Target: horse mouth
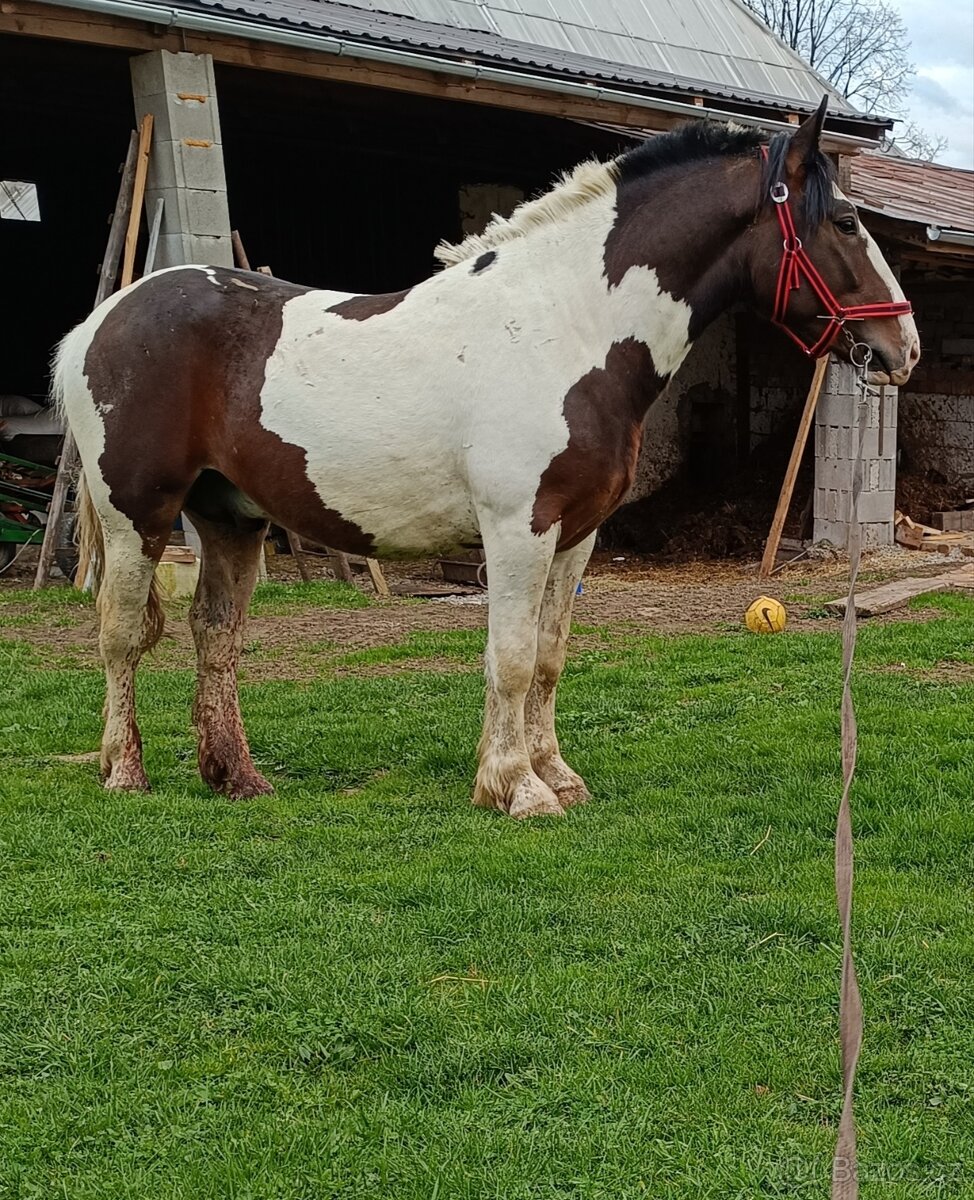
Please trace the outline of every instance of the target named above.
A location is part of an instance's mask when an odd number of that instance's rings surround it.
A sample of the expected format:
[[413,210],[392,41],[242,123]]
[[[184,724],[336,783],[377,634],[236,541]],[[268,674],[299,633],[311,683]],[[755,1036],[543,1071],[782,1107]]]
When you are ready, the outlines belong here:
[[907,366],[893,371],[881,370],[868,372],[867,379],[870,384],[879,385],[888,385],[901,386],[908,381],[913,369]]

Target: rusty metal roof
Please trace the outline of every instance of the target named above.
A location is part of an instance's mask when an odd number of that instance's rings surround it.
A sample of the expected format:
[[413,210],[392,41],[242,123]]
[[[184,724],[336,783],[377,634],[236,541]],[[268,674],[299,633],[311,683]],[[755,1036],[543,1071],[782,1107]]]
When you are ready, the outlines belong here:
[[738,0],[410,0],[180,0],[175,0],[176,9],[220,12],[260,23],[300,27],[308,31],[474,61],[491,61],[578,80],[657,89],[671,89],[793,111],[814,108],[826,90],[831,96],[830,111],[837,116],[889,126],[885,119],[864,117]]
[[974,233],[974,171],[915,161],[881,154],[867,153],[852,158],[850,196],[864,208],[897,219],[953,230]]

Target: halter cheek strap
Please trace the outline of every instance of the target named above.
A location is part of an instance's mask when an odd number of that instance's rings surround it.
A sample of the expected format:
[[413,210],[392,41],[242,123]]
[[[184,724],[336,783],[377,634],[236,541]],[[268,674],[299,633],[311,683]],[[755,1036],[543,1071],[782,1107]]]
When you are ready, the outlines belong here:
[[[909,301],[892,301],[846,307],[839,303],[808,256],[798,235],[789,201],[789,188],[780,180],[772,186],[770,193],[783,237],[783,251],[777,279],[774,305],[771,322],[781,328],[809,357],[817,358],[827,353],[843,329],[846,321],[893,317],[911,314],[913,310]],[[786,315],[791,293],[800,287],[803,279],[809,284],[826,311],[820,318],[826,322],[822,335],[810,346],[786,324]],[[761,148],[764,159],[768,157],[767,148]]]

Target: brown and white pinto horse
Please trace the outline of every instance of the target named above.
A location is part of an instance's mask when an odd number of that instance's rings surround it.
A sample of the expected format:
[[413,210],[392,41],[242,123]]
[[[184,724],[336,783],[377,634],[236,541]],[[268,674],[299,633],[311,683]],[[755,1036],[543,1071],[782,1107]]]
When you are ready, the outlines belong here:
[[[825,107],[791,135],[777,135],[765,157],[756,132],[696,123],[653,140],[607,164],[584,163],[549,193],[438,256],[447,269],[405,293],[349,297],[223,267],[183,267],[157,272],[110,298],[61,342],[53,387],[79,446],[87,495],[81,533],[99,548],[100,643],[108,681],[102,766],[107,788],[147,788],[135,713],[134,676],[140,657],[160,635],[161,617],[149,585],[177,513],[188,512],[203,538],[202,572],[190,618],[198,652],[197,724],[201,775],[217,790],[239,798],[271,790],[252,763],[239,709],[235,668],[268,518],[319,543],[373,556],[441,552],[483,543],[490,580],[487,701],[473,802],[515,815],[556,814],[588,797],[584,781],[562,760],[554,725],[555,691],[565,659],[573,597],[600,524],[623,500],[633,476],[646,412],[706,325],[741,297],[772,316],[783,244],[770,189],[786,183],[806,250],[840,306],[903,301],[898,285],[817,148]],[[920,354],[916,330],[909,314],[862,319],[855,330],[889,380],[903,382]],[[789,292],[785,323],[809,345],[821,336],[821,300],[805,285]]]

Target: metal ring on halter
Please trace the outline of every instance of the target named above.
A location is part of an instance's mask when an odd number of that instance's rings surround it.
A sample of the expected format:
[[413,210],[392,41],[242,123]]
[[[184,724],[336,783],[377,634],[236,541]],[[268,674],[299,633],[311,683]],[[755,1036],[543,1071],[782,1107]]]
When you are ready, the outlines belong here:
[[[852,341],[849,350],[850,361],[852,365],[861,370],[867,368],[873,356],[873,352],[869,346],[862,342]],[[856,359],[856,351],[860,351],[860,358]]]
[[789,197],[789,188],[782,182],[778,182],[773,185],[770,191],[770,197],[775,204],[782,204],[786,203]]
[[[794,239],[787,237],[783,240],[783,250],[789,253],[796,253],[802,249],[803,245],[801,239],[795,235]],[[794,244],[789,245],[790,241]]]

